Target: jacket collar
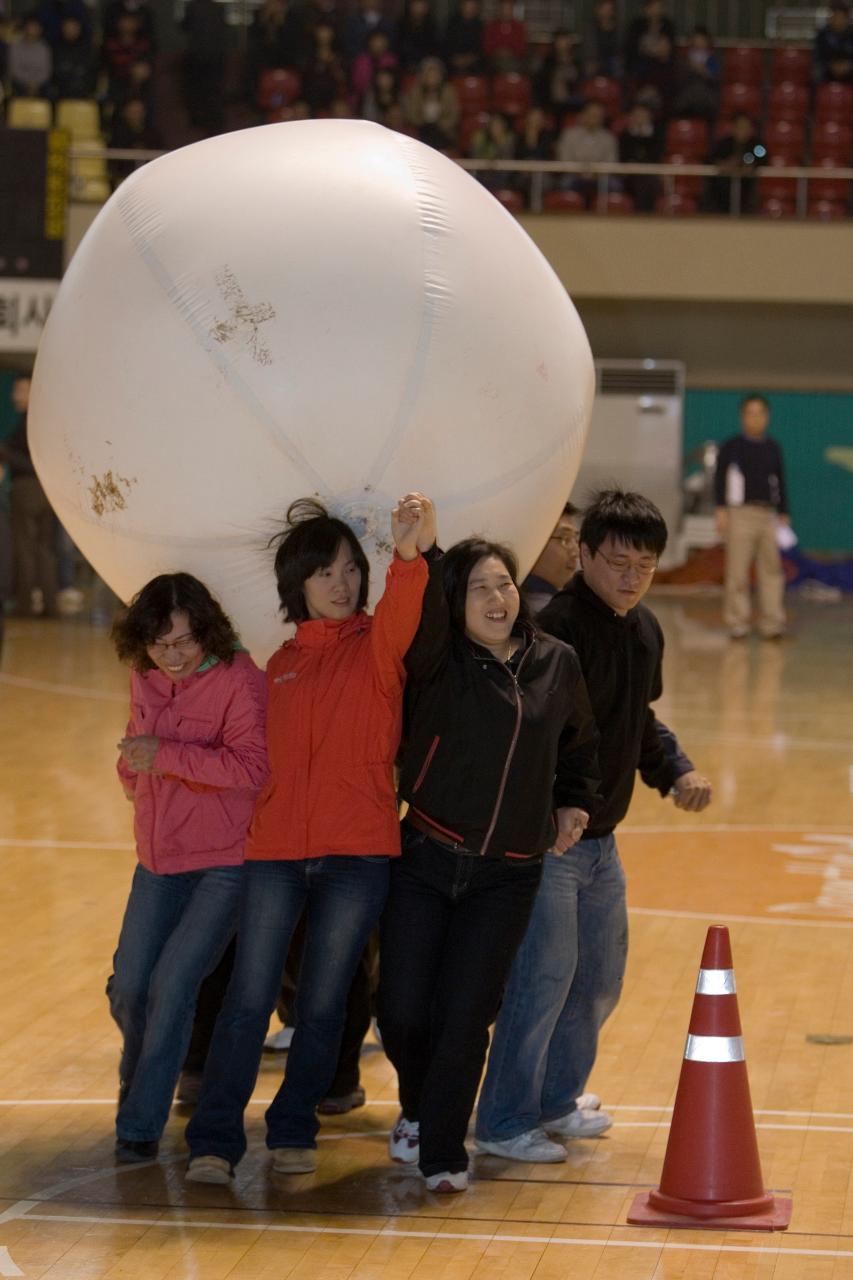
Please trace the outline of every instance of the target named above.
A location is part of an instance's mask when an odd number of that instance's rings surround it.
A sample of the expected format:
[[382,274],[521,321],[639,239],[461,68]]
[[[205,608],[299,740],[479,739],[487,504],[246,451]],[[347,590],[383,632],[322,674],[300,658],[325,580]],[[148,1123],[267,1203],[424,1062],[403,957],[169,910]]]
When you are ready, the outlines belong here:
[[322,619],[310,620],[299,623],[294,639],[297,647],[307,649],[321,649],[329,647],[351,636],[367,629],[369,621],[368,615],[361,609],[344,620]]
[[632,627],[636,626],[638,615],[636,606],[627,612],[624,616],[619,614],[590,588],[586,582],[581,571],[578,571],[564,589],[566,593],[574,596],[585,605],[592,609],[615,625],[621,627]]

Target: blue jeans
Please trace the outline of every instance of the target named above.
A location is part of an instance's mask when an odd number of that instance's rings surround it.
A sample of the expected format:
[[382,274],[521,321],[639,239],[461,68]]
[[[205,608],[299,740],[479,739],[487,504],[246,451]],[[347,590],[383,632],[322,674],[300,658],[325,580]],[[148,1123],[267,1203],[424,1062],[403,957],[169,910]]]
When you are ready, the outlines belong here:
[[155,874],[137,865],[107,988],[112,1015],[123,1033],[124,1045],[120,1068],[121,1098],[116,1121],[118,1139],[137,1141],[158,1141],[168,1117],[174,1090],[189,1042],[198,992],[204,977],[215,968],[235,929],[244,867],[218,867],[176,874]]
[[319,1127],[315,1110],[334,1079],[346,1015],[347,998],[358,962],[388,896],[389,857],[330,856],[299,861],[248,861],[240,913],[235,967],[208,1055],[201,1096],[186,1133],[192,1156],[217,1155],[236,1165],[247,1148],[242,1116],[254,1088],[270,1015],[274,1007],[291,938],[304,908],[307,912],[307,928],[295,1003],[296,1023],[283,1082],[266,1113],[268,1148],[314,1148]]
[[613,835],[579,842],[561,858],[547,853],[542,881],[525,938],[517,953],[493,1036],[486,1077],[480,1095],[475,1133],[480,1140],[497,1141],[511,1138],[570,1113],[587,1080],[596,1057],[599,1030],[620,999],[628,938],[624,875]]

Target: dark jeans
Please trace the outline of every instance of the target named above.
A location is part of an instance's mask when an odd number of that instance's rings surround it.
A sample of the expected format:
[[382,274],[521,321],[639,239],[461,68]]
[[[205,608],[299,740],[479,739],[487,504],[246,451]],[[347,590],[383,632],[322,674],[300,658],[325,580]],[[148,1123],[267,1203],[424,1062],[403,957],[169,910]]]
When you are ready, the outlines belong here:
[[407,1119],[420,1122],[420,1167],[425,1176],[468,1169],[465,1138],[486,1056],[489,1026],[495,1019],[512,962],[526,930],[542,872],[542,862],[487,858],[454,852],[403,823],[403,856],[392,868],[388,904],[382,921],[379,1014],[384,1049],[398,1072],[401,1108]]
[[248,861],[239,921],[235,967],[209,1053],[199,1104],[187,1128],[187,1141],[193,1156],[216,1154],[236,1164],[247,1149],[242,1117],[255,1083],[268,1022],[278,994],[284,962],[299,918],[307,909],[307,931],[296,1001],[296,1024],[283,1082],[266,1113],[268,1148],[314,1148],[319,1124],[315,1113],[317,1104],[327,1095],[335,1073],[345,1020],[347,997],[357,964],[388,895],[388,857],[331,856],[301,861]]
[[18,612],[25,615],[33,614],[32,593],[35,588],[40,588],[43,595],[43,612],[50,617],[56,613],[57,575],[57,520],[36,475],[15,477],[11,487],[11,516],[14,557],[15,589]]
[[120,1140],[150,1141],[159,1139],[167,1119],[176,1082],[190,1037],[193,1013],[202,979],[215,967],[234,931],[244,874],[241,865],[170,874],[155,874],[137,865],[114,959],[114,971],[107,984],[111,1012],[123,1035],[123,1052],[120,1066],[121,1098],[115,1126]]

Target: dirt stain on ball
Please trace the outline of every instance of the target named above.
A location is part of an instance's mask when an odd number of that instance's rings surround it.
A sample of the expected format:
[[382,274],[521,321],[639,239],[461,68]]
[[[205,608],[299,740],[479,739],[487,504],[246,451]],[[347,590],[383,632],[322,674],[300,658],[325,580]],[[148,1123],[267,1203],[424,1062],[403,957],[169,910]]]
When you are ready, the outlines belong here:
[[106,514],[125,509],[127,505],[127,496],[132,486],[136,483],[136,479],[129,479],[111,471],[107,470],[101,477],[93,475],[89,491],[92,509],[97,516],[101,517]]

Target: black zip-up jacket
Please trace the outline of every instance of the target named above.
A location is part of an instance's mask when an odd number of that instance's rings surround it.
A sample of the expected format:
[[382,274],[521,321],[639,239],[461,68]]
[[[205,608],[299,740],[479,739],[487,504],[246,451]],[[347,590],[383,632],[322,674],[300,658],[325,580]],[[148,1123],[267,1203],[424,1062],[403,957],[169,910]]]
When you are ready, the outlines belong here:
[[601,773],[601,804],[584,834],[593,838],[610,834],[628,811],[637,769],[646,784],[666,795],[678,777],[692,768],[690,761],[678,751],[665,751],[659,725],[650,704],[662,694],[663,635],[655,616],[641,603],[621,617],[587,586],[580,572],[536,617],[540,627],[574,647],[579,659],[600,736],[598,754]]
[[450,840],[477,854],[500,857],[507,855],[540,856],[553,844],[556,831],[552,809],[571,805],[594,813],[598,788],[597,732],[577,657],[567,645],[531,630],[524,634],[524,649],[510,668],[453,628],[441,581],[441,556],[432,554],[420,628],[405,660],[407,672],[400,796]]

